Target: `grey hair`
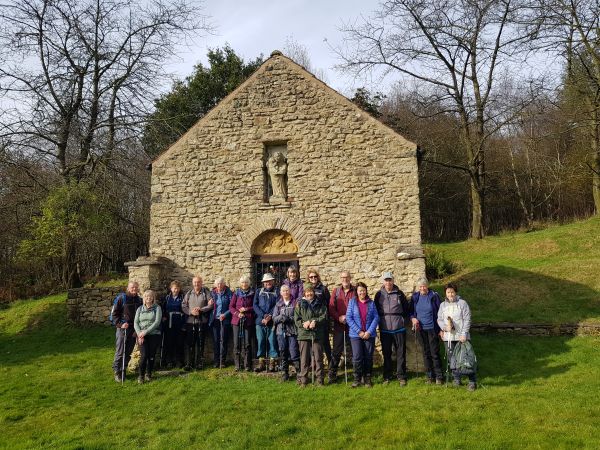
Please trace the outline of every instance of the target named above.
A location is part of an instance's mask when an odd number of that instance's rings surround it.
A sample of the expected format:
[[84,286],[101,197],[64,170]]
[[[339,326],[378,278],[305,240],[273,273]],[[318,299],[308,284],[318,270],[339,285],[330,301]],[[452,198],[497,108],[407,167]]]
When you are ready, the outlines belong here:
[[429,286],[429,282],[426,277],[422,276],[423,277],[418,278],[415,285],[420,286],[422,285]]
[[290,291],[290,290],[289,286],[285,285],[282,285],[280,288],[280,292],[284,290],[284,289]]
[[251,283],[250,277],[248,275],[244,275],[239,278],[239,283],[241,284],[245,282]]
[[215,286],[221,283],[225,283],[225,281],[224,277],[220,276],[218,276],[215,280],[214,282]]

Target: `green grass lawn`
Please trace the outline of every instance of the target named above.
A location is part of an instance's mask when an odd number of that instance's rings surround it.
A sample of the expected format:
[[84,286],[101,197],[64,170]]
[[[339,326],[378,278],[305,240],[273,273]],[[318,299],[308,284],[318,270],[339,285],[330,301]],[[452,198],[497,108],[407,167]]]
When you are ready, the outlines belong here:
[[531,338],[496,335],[474,335],[473,340],[480,359],[480,381],[483,387],[472,393],[459,389],[425,385],[423,377],[409,380],[409,386],[403,389],[394,384],[383,387],[379,371],[373,389],[351,389],[342,384],[301,390],[292,382],[284,383],[254,375],[235,375],[231,369],[211,369],[181,377],[159,377],[150,384],[138,386],[131,375],[123,387],[112,381],[113,329],[104,327],[76,328],[66,324],[65,296],[54,296],[45,299],[21,301],[0,312],[0,447],[5,448],[230,448],[445,448],[449,449],[516,448],[600,448],[600,351],[600,338]]
[[[462,295],[470,304],[475,322],[499,321],[520,322],[547,322],[558,323],[583,321],[600,322],[600,216],[587,220],[527,233],[513,233],[476,240],[444,244],[431,244],[432,248],[442,251],[450,261],[458,263],[460,270],[442,282],[457,281]],[[442,294],[441,282],[433,286]]]

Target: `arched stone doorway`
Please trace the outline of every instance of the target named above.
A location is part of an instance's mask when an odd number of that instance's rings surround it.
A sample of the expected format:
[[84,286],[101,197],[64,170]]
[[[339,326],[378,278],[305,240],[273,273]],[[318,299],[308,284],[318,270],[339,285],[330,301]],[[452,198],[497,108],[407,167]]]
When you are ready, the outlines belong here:
[[275,277],[276,285],[280,286],[282,281],[286,278],[286,271],[288,266],[293,264],[300,268],[298,257],[299,247],[290,233],[280,229],[270,229],[260,234],[254,241],[251,248],[252,256],[253,273],[255,286],[260,285],[263,274],[269,272]]

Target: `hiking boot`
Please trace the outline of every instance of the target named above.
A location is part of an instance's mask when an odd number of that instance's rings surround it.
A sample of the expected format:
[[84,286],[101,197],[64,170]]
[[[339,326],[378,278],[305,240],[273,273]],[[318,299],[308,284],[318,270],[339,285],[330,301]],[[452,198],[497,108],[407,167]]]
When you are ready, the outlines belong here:
[[271,372],[276,372],[277,370],[277,359],[275,358],[270,358],[268,371]]
[[320,387],[324,386],[324,381],[323,379],[319,379],[317,380],[316,381],[316,386]]
[[399,380],[399,384],[402,388],[403,387],[407,386],[407,379],[402,378],[400,379]]
[[329,384],[332,384],[337,382],[337,371],[333,370],[330,370],[328,374]]
[[123,381],[122,378],[121,372],[115,372],[114,374],[114,378],[115,382],[120,383]]
[[385,385],[389,385],[390,381],[390,379],[388,378],[384,378],[383,383],[381,384]]
[[360,387],[362,383],[361,383],[360,379],[356,378],[355,379],[352,384],[351,387],[354,388]]
[[438,377],[435,381],[435,384],[438,385],[443,385],[444,383],[443,384],[443,379],[439,378]]
[[435,380],[432,378],[427,378],[425,382],[426,384],[430,385],[435,383]]
[[461,382],[460,379],[454,379],[453,382],[453,386],[455,387],[459,387],[461,386]]
[[364,377],[364,383],[365,387],[370,388],[374,387],[373,386],[371,378],[371,376],[369,375]]
[[144,377],[140,375],[139,377],[138,375],[137,383],[139,384],[143,384],[144,382]]
[[185,365],[187,366],[184,366],[183,370],[186,372],[188,372],[192,371],[192,367],[189,365]]
[[281,379],[282,382],[285,382],[289,380],[289,373],[286,371],[285,370],[282,374]]
[[150,382],[152,379],[152,377],[150,373],[147,373],[144,377],[144,381],[146,382]]
[[259,362],[258,366],[254,369],[254,372],[261,372],[265,370],[266,366],[265,362],[265,358],[259,358]]
[[477,386],[475,382],[469,382],[469,383],[467,387],[468,391],[475,391],[477,388]]

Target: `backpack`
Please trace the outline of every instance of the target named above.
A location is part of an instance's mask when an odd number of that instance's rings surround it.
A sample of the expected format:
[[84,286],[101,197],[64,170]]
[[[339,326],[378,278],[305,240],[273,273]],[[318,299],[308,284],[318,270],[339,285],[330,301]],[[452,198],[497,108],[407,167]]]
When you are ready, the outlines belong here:
[[114,321],[114,312],[116,307],[119,300],[122,300],[122,304],[124,308],[124,306],[126,301],[126,297],[124,293],[120,293],[115,299],[111,308],[111,310],[108,319],[111,324],[111,325],[116,326],[116,324]]
[[472,344],[468,341],[463,343],[459,342],[455,345],[450,362],[450,368],[452,371],[456,371],[461,375],[470,375],[476,373],[477,369],[477,359]]

